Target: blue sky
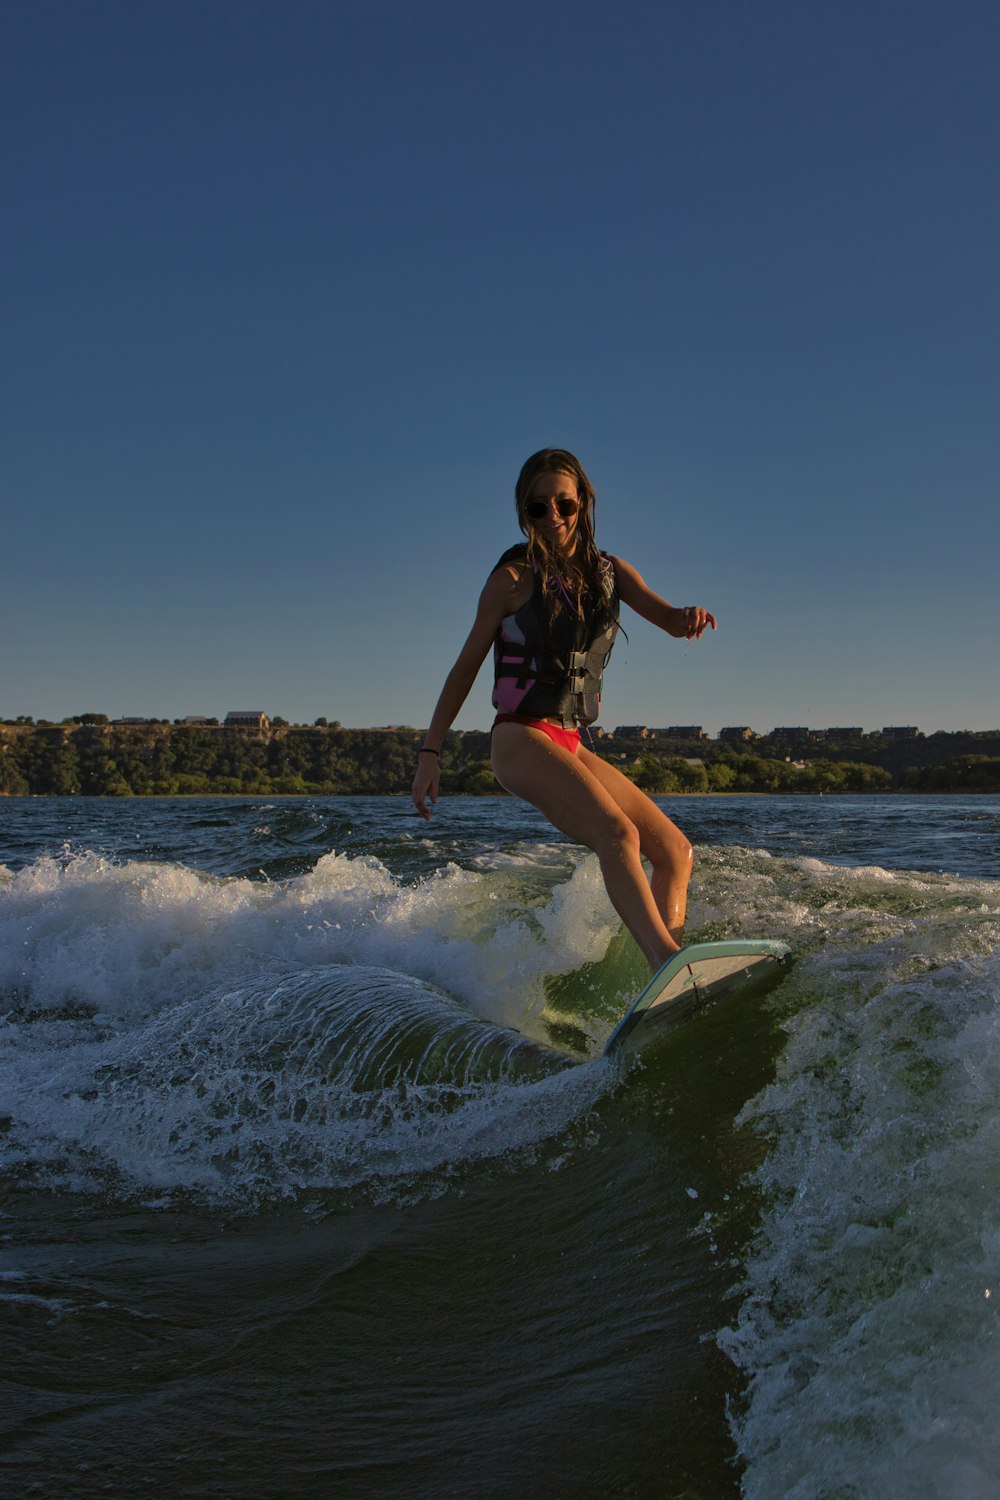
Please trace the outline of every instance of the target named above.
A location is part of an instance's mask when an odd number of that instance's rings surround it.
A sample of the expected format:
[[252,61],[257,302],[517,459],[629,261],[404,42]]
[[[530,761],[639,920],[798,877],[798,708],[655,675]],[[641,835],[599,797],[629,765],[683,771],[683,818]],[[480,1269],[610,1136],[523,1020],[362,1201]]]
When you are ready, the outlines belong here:
[[[998,194],[1000,9],[990,2],[661,0],[656,3],[252,0],[6,0],[0,12],[0,103],[5,137],[0,715],[221,713],[256,706],[291,719],[425,725],[493,561],[517,536],[511,492],[523,458],[550,443],[577,451],[597,488],[600,544],[630,559],[670,601],[711,607],[721,628],[698,645],[680,645],[633,618],[607,673],[603,723],[730,723],[994,728],[999,722]],[[456,723],[486,728],[491,717],[485,672]]]

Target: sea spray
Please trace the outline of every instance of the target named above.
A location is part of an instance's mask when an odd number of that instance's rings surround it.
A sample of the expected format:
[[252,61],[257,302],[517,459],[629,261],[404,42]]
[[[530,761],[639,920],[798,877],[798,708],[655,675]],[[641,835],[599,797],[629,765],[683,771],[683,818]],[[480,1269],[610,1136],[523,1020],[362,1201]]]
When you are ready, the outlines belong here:
[[327,854],[307,874],[279,883],[207,876],[179,865],[115,861],[84,851],[65,860],[44,857],[15,873],[7,871],[0,895],[0,992],[28,986],[36,1006],[60,1008],[70,1001],[123,1017],[171,1003],[195,985],[252,976],[273,960],[297,967],[336,962],[381,964],[440,986],[483,1016],[521,1029],[544,1005],[543,976],[601,956],[618,924],[607,902],[595,919],[593,860],[570,867],[567,885],[540,897],[533,884],[504,871],[466,871],[452,865],[417,882],[399,882],[376,858]]
[[1000,1373],[997,1285],[1000,1278],[1000,1133],[995,1112],[1000,1090],[1000,884],[933,875],[909,876],[872,867],[840,871],[810,860],[791,862],[798,878],[809,882],[831,936],[795,973],[801,993],[775,1083],[747,1106],[742,1118],[766,1134],[771,1147],[756,1179],[767,1207],[750,1259],[739,1318],[720,1340],[748,1377],[747,1397],[734,1408],[735,1430],[747,1463],[747,1497],[867,1495],[905,1499],[996,1495],[1000,1456],[990,1396]]
[[[584,1077],[533,1103],[524,1089],[563,1071],[570,1060],[455,998],[468,995],[482,1012],[517,1013],[526,1030],[544,1005],[544,976],[553,966],[538,941],[539,915],[506,873],[447,870],[416,883],[400,883],[375,859],[327,855],[308,873],[281,883],[206,876],[175,865],[112,861],[91,852],[64,858],[43,858],[6,879],[0,898],[0,988],[5,998],[0,1044],[0,1115],[9,1122],[0,1147],[1,1163],[38,1181],[127,1192],[139,1188],[176,1189],[248,1201],[434,1170],[449,1162],[507,1150],[558,1131],[602,1085]],[[573,902],[561,891],[544,920],[554,935],[573,920]],[[433,983],[434,975],[448,978],[456,993],[447,994]]]

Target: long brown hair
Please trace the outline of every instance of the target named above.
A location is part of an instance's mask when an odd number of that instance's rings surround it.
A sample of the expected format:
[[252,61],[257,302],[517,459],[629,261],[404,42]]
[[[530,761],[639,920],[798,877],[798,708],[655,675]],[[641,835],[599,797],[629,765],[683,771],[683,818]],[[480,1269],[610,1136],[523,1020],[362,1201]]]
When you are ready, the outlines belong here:
[[[602,578],[609,565],[598,549],[594,535],[596,499],[595,491],[579,460],[567,450],[546,447],[528,458],[521,469],[515,488],[519,526],[528,539],[527,561],[541,576],[543,593],[553,614],[558,613],[567,597],[574,605],[578,615],[584,614],[587,601],[599,598],[602,591]],[[558,557],[545,538],[532,525],[525,509],[535,482],[541,474],[565,474],[575,481],[580,502],[577,523],[577,545],[573,560]]]

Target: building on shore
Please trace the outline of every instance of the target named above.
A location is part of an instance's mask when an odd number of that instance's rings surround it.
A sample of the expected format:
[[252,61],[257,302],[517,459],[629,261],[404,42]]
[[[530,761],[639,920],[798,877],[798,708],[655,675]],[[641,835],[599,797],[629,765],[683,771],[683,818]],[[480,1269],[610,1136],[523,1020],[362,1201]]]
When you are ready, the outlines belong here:
[[650,727],[640,732],[638,737],[644,737],[656,740],[677,741],[703,741],[708,738],[702,726],[694,725],[674,725],[661,727]]
[[262,711],[231,711],[227,713],[224,723],[224,727],[230,729],[249,729],[261,733],[266,733],[270,727],[270,722],[267,715]]

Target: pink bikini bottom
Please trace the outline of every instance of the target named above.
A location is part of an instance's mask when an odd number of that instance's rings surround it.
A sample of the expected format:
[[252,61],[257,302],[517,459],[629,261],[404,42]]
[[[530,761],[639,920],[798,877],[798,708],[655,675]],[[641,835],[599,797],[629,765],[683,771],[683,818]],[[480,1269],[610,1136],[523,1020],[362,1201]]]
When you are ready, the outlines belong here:
[[581,742],[580,730],[576,729],[567,729],[543,720],[506,713],[499,713],[494,720],[494,727],[498,724],[510,722],[537,729],[547,736],[556,744],[566,749],[572,754],[576,754]]

